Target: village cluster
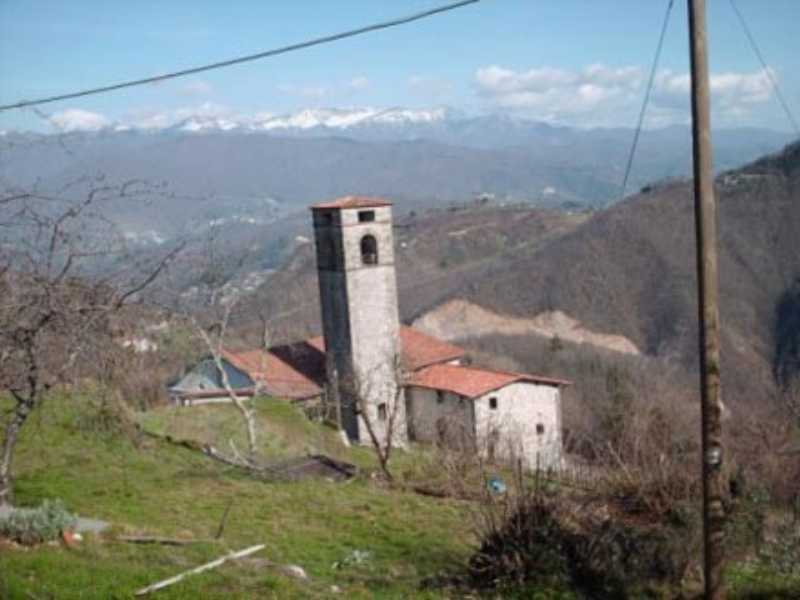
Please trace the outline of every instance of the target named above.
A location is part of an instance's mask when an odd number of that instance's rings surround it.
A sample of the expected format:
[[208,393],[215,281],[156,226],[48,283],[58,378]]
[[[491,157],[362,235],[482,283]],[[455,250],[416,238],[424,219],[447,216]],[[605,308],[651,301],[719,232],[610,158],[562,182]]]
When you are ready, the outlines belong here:
[[[494,370],[471,365],[465,350],[400,323],[396,284],[391,203],[382,199],[352,196],[312,206],[320,297],[323,336],[276,347],[239,352],[224,350],[221,359],[232,389],[238,397],[266,395],[308,405],[333,407],[334,420],[354,444],[385,443],[391,435],[392,443],[402,448],[410,441],[468,445],[492,458],[517,457],[529,468],[559,468],[562,460],[562,388],[570,383],[556,378]],[[209,357],[196,365],[169,389],[171,400],[181,406],[230,401],[213,358]]]

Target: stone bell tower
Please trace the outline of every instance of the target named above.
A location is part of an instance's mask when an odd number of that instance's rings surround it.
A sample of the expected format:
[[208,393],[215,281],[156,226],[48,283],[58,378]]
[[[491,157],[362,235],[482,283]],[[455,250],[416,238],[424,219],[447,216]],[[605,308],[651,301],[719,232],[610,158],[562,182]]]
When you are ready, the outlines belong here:
[[349,196],[312,206],[323,330],[326,346],[326,364],[329,392],[338,404],[341,425],[351,440],[366,444],[372,443],[365,418],[382,444],[385,440],[390,422],[393,423],[393,442],[403,446],[406,436],[405,401],[398,389],[399,359],[399,323],[392,226],[391,202],[376,198]]

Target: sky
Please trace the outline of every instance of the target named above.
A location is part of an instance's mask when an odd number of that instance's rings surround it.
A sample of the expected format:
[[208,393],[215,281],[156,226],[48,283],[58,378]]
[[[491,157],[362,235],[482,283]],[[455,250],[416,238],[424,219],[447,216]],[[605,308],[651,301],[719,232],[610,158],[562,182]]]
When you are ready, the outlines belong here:
[[[200,75],[95,96],[0,113],[0,130],[58,131],[99,128],[113,123],[144,127],[163,127],[193,115],[218,116],[240,121],[290,113],[309,108],[405,107],[419,109],[445,106],[467,114],[498,113],[578,127],[634,127],[668,0],[484,0],[475,4],[406,25]],[[273,48],[446,4],[448,0],[370,0],[218,1],[0,0],[0,103],[4,104],[159,74]],[[755,126],[790,131],[790,123],[727,0],[708,0],[713,125],[719,127]],[[800,118],[799,38],[800,0],[736,0],[796,118]],[[676,0],[644,127],[654,128],[689,121],[688,37],[685,0]]]

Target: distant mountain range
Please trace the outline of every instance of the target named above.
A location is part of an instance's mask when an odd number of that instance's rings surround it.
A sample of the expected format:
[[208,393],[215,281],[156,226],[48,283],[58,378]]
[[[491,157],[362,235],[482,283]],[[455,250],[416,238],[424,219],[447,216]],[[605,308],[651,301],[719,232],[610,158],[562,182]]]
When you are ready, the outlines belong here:
[[[131,239],[154,241],[201,230],[214,220],[232,218],[248,223],[271,221],[318,200],[353,193],[383,195],[409,207],[442,205],[487,195],[499,201],[575,209],[604,206],[620,199],[620,186],[633,134],[631,129],[577,129],[499,115],[471,116],[441,107],[428,110],[359,108],[306,110],[283,116],[210,117],[199,114],[159,129],[141,129],[127,123],[113,123],[96,131],[75,131],[55,135],[9,132],[0,135],[0,175],[4,182],[27,186],[38,180],[40,186],[56,188],[89,174],[102,174],[111,180],[138,179],[166,184],[167,194],[154,197],[148,206],[117,206],[112,215]],[[629,193],[652,181],[686,176],[691,168],[690,134],[686,126],[643,131],[628,189]],[[714,131],[716,169],[730,169],[783,146],[789,135],[764,129],[731,129]]]
[[[306,109],[287,114],[259,113],[251,116],[233,115],[207,115],[202,110],[176,121],[110,122],[104,126],[88,130],[67,128],[68,134],[79,135],[105,136],[115,133],[130,133],[166,135],[228,133],[232,135],[268,133],[275,136],[310,138],[341,137],[361,141],[408,141],[427,140],[456,146],[485,149],[532,148],[536,147],[567,148],[589,144],[622,144],[622,154],[628,151],[633,134],[631,128],[578,128],[519,118],[504,114],[469,115],[461,111],[446,107],[424,109],[363,107],[359,108],[326,108]],[[715,131],[718,169],[732,167],[731,160],[741,165],[741,153],[774,148],[789,141],[791,135],[771,130],[754,128],[734,128]],[[672,126],[664,128],[645,130],[642,139],[643,149],[652,143],[688,143],[688,126]],[[0,138],[20,140],[41,138],[41,134],[1,131]],[[756,158],[757,153],[745,160]]]

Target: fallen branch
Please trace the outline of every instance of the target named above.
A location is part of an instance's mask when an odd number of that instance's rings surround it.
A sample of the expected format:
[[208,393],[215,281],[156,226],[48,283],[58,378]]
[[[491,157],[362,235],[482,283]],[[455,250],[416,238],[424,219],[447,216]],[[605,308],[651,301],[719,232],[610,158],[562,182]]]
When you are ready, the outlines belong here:
[[155,536],[119,536],[117,539],[124,542],[140,544],[157,544],[178,546],[202,543],[209,543],[213,541],[209,539],[188,539],[170,538]]
[[231,553],[215,560],[167,579],[161,581],[136,591],[134,596],[142,596],[153,592],[178,582],[190,575],[196,574],[219,567],[227,561],[242,558],[248,556],[265,548],[265,544],[260,544],[240,551]]
[[207,456],[224,464],[245,470],[251,473],[265,478],[272,477],[282,477],[282,474],[272,467],[264,465],[259,465],[246,459],[231,457],[221,452],[211,445],[202,445],[202,452]]
[[210,445],[202,445],[202,452],[207,456],[218,461],[230,466],[258,472],[260,470],[251,463],[245,461],[230,457],[217,450],[216,448]]

